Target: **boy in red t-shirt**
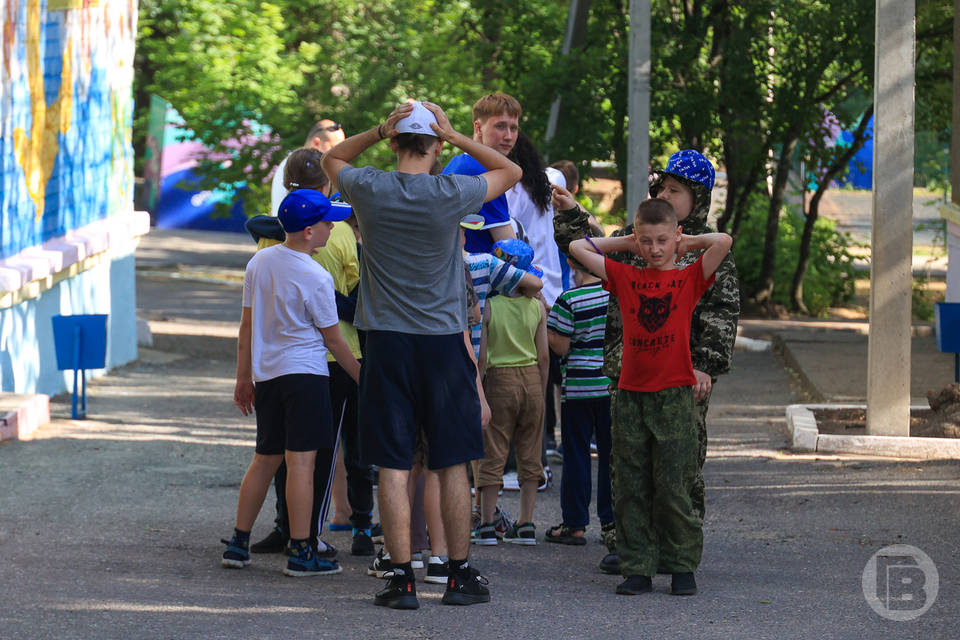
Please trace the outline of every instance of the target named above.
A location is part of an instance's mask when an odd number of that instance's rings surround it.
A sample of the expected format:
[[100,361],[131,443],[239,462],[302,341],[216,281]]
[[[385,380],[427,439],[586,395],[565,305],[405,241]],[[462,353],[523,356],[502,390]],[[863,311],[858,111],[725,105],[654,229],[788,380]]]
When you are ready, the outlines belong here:
[[[689,492],[697,472],[697,443],[693,391],[695,380],[689,347],[692,312],[698,300],[713,283],[715,271],[732,246],[732,238],[724,233],[711,233],[694,236],[682,234],[673,207],[665,200],[651,199],[641,203],[636,212],[633,235],[572,241],[570,255],[604,281],[604,287],[616,296],[623,320],[623,364],[612,432],[612,458],[617,471],[614,480],[614,509],[618,535],[617,545],[624,582],[617,587],[617,594],[633,595],[652,591],[652,578],[659,568],[672,574],[671,594],[692,595],[697,592],[693,573],[700,561],[703,541],[702,521],[693,508]],[[604,258],[604,251],[631,251],[639,254],[648,266],[641,269]],[[697,249],[705,252],[689,267],[677,269],[675,257]]]

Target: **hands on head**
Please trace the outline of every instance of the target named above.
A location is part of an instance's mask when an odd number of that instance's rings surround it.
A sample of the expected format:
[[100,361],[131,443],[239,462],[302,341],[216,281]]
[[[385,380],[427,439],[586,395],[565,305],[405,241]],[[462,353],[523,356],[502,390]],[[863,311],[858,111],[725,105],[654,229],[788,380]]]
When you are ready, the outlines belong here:
[[[442,108],[432,102],[422,101],[423,106],[433,113],[438,122],[429,124],[439,138],[448,142],[456,132]],[[399,121],[410,115],[413,109],[413,101],[408,101],[397,106],[390,114],[381,126],[380,133],[385,138],[392,138],[398,134],[396,126]]]
[[399,105],[390,113],[386,120],[381,126],[380,132],[383,137],[389,139],[395,137],[398,133],[396,126],[400,120],[410,115],[413,109],[413,102],[407,102]]
[[442,140],[449,141],[456,132],[445,113],[439,105],[431,102],[424,101],[422,104],[435,115],[437,122],[430,125],[433,130]]

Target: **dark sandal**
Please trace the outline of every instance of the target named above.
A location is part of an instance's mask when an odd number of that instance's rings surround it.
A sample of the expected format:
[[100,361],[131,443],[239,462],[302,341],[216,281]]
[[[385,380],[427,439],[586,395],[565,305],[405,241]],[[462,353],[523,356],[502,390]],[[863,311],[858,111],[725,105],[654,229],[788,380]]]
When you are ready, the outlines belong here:
[[564,524],[559,524],[547,530],[544,536],[545,541],[555,543],[576,546],[582,546],[586,544],[586,540],[585,536],[577,536],[571,535],[575,532],[585,532],[585,527],[570,527]]

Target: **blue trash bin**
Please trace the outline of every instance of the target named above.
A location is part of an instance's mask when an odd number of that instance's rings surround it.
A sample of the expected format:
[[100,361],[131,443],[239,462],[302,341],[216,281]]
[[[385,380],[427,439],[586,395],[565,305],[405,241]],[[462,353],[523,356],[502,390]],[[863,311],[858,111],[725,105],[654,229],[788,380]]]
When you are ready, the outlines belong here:
[[[72,419],[78,419],[86,417],[86,369],[97,369],[105,367],[107,330],[107,314],[88,314],[86,315],[57,315],[52,318],[57,366],[59,370],[74,370],[72,406]],[[78,377],[80,382],[82,401],[82,410],[78,412]]]
[[953,353],[955,357],[955,382],[960,383],[960,303],[939,302],[934,304],[936,337],[937,346],[940,351],[946,353]]

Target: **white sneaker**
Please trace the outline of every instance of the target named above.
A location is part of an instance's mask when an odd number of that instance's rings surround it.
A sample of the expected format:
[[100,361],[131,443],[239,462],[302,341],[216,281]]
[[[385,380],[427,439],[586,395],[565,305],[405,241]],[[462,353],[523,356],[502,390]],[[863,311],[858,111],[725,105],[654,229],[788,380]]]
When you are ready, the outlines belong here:
[[422,553],[418,552],[411,554],[411,567],[414,569],[420,569],[424,568],[424,563],[422,557]]

